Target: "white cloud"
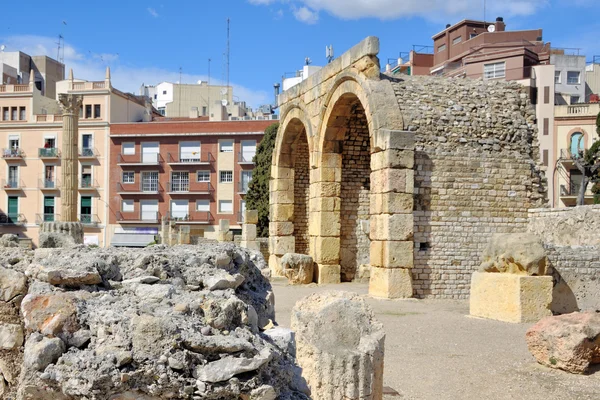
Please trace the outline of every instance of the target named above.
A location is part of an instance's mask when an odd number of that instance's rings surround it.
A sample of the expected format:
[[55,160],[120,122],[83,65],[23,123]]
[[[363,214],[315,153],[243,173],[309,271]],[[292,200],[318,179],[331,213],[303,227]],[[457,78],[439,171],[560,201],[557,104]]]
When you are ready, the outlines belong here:
[[302,7],[298,8],[294,8],[293,11],[294,15],[296,19],[302,22],[309,24],[315,24],[318,20],[318,12],[313,11],[306,7]]
[[[112,83],[113,87],[125,92],[138,93],[142,83],[154,85],[164,81],[176,82],[180,79],[178,71],[171,71],[161,68],[146,66],[139,67],[126,64],[119,54],[99,53],[80,51],[66,43],[64,49],[64,59],[67,75],[69,68],[73,69],[75,78],[83,79],[92,81],[97,80],[104,80],[106,67],[110,65]],[[57,58],[57,47],[55,38],[31,35],[0,37],[0,43],[6,45],[6,51],[21,51],[30,55],[46,55],[53,58]],[[269,92],[262,90],[254,90],[232,82],[235,97],[253,107],[272,102],[272,96]],[[200,80],[207,81],[208,77],[202,74],[184,74],[180,75],[183,83],[195,83]],[[226,83],[211,76],[211,84],[221,85]]]
[[[308,23],[315,23],[318,18],[318,13],[322,11],[343,19],[377,18],[383,20],[389,20],[404,17],[419,16],[429,19],[438,20],[443,18],[462,19],[466,17],[475,18],[483,18],[483,5],[482,0],[249,0],[251,4],[262,5],[271,4],[275,2],[290,3],[295,15],[298,20]],[[548,4],[550,0],[503,0],[494,2],[488,1],[486,10],[489,20],[498,16],[511,16],[530,15]],[[579,2],[598,1],[596,0],[574,0]]]
[[156,17],[154,18],[158,18],[159,16],[159,15],[155,9],[153,8],[148,7],[147,10],[151,16]]

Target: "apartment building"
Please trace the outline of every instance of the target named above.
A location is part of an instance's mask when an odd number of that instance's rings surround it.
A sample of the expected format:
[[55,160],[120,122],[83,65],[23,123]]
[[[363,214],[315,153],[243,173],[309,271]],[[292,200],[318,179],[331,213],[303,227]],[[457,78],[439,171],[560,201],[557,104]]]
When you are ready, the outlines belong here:
[[110,245],[121,246],[147,245],[159,231],[161,222],[167,220],[176,225],[189,228],[191,236],[216,238],[219,220],[228,220],[233,230],[241,229],[242,213],[245,209],[245,197],[254,166],[253,161],[257,145],[263,137],[264,131],[274,121],[262,120],[210,122],[192,119],[178,121],[157,121],[146,123],[119,123],[111,125],[110,144],[111,159],[110,210],[109,220],[111,235]]
[[586,102],[586,57],[582,55],[574,55],[564,54],[564,50],[558,49],[559,54],[551,54],[550,59],[550,63],[555,66],[555,77],[554,81],[555,85],[555,105],[562,105],[584,103]]
[[[551,195],[551,204],[555,207],[568,207],[576,205],[577,198],[582,180],[581,172],[575,167],[574,162],[580,155],[580,151],[588,148],[596,141],[600,139],[596,131],[596,119],[600,111],[600,103],[563,105],[555,107],[554,141],[557,152],[554,156],[555,163],[552,177],[555,183],[556,190]],[[585,198],[585,204],[593,204],[593,196],[590,190],[592,185],[589,185]]]
[[[80,94],[83,98],[79,121],[79,174],[78,185],[79,197],[77,214],[84,227],[84,241],[90,244],[104,245],[106,241],[107,205],[108,165],[110,124],[115,122],[142,121],[149,116],[144,100],[112,88],[109,69],[107,69],[105,79],[101,81],[89,81],[74,79],[72,70],[67,79],[62,78],[56,82],[43,80],[41,85],[32,80],[23,84],[0,85],[0,141],[1,147],[0,174],[2,178],[0,190],[0,233],[13,233],[37,243],[40,223],[48,221],[60,221],[61,187],[62,112],[56,97],[62,93]],[[39,76],[32,70],[28,76]],[[55,93],[55,98],[46,97],[51,93]],[[44,94],[41,90],[42,86],[46,89]]]

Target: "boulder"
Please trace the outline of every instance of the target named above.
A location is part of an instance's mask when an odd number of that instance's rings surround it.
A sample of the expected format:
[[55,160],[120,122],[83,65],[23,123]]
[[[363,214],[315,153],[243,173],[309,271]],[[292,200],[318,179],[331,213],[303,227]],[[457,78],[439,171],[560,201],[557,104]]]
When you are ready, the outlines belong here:
[[292,311],[291,328],[296,333],[296,347],[297,361],[302,371],[302,376],[310,389],[311,398],[315,400],[381,400],[383,395],[383,368],[385,335],[382,324],[376,320],[371,309],[358,294],[332,291],[319,294],[313,294],[297,302]]
[[546,251],[543,246],[541,239],[537,236],[529,233],[512,233],[510,234],[497,234],[492,237],[485,249],[482,255],[482,263],[480,267],[480,272],[487,272],[508,273],[535,276],[542,276],[546,274],[547,262]]
[[19,348],[23,345],[24,337],[23,330],[20,324],[15,324],[1,323],[0,321],[0,349],[11,350]]
[[23,273],[10,269],[0,267],[0,301],[8,302],[20,295],[25,295],[27,292],[27,279]]
[[19,240],[18,235],[12,234],[4,234],[0,236],[0,247],[19,247]]
[[291,284],[310,284],[313,280],[313,274],[314,262],[312,257],[306,255],[293,253],[286,253],[281,260],[281,265],[284,277],[286,276]]
[[529,350],[538,362],[543,365],[573,373],[581,374],[587,372],[591,364],[600,364],[600,313],[593,312],[576,313],[547,317],[542,319],[528,330],[526,334],[526,339]]
[[55,363],[66,350],[66,347],[62,340],[58,338],[48,338],[36,333],[31,335],[26,344],[24,352],[24,361],[25,367],[37,371],[42,371],[49,365]]

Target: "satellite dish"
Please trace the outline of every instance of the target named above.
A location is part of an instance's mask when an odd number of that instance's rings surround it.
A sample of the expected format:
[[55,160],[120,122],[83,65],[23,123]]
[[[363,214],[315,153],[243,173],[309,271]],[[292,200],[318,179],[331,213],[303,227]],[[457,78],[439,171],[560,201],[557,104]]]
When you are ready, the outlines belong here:
[[227,88],[223,88],[221,91],[221,92],[222,95],[226,95],[228,93],[228,89]]
[[495,25],[489,25],[487,29],[488,31],[488,32],[492,33],[495,32],[496,28]]
[[0,51],[4,51],[6,47],[5,45],[0,45]]
[[222,106],[226,106],[228,105],[228,101],[225,99],[224,98],[221,102]]

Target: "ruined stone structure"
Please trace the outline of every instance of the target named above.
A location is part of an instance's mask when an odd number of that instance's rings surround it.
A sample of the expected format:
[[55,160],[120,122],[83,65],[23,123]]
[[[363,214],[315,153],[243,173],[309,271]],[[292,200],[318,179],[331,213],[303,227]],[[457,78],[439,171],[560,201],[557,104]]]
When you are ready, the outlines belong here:
[[274,274],[281,274],[281,257],[287,253],[307,253],[317,264],[316,279],[319,283],[357,280],[360,266],[370,265],[370,291],[372,295],[387,297],[411,297],[468,298],[471,273],[478,268],[481,253],[493,233],[526,232],[528,209],[546,205],[545,175],[540,168],[535,125],[535,112],[525,88],[514,82],[470,80],[415,76],[391,77],[381,74],[378,59],[379,43],[377,38],[369,37],[308,79],[279,95],[281,123],[272,161],[270,245],[269,265]]
[[66,94],[60,94],[58,99],[63,110],[63,125],[61,166],[62,176],[61,201],[61,217],[62,221],[71,222],[77,221],[78,179],[78,156],[79,152],[78,141],[79,133],[78,126],[79,114],[83,99],[82,95]]

